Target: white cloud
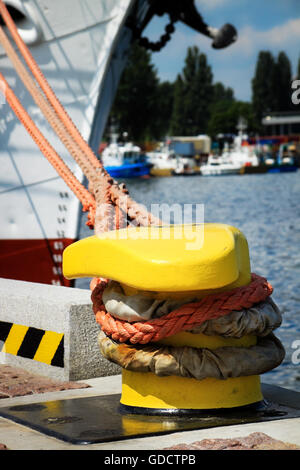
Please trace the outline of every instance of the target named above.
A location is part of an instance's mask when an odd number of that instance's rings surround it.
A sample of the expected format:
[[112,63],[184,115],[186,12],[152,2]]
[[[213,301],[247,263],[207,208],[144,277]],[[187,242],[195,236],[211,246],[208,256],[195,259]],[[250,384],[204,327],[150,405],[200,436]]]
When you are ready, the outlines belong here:
[[231,46],[231,52],[240,54],[241,53],[249,55],[256,53],[258,49],[269,49],[274,50],[283,49],[287,49],[293,46],[298,46],[300,38],[300,18],[292,19],[281,25],[276,26],[268,30],[263,31],[255,30],[252,26],[247,26],[241,29],[238,34],[238,39],[236,43]]
[[[184,65],[184,60],[188,46],[197,45],[201,51],[207,55],[208,62],[212,67],[215,81],[221,81],[226,85],[232,87],[235,91],[236,98],[246,100],[250,99],[251,93],[251,79],[254,74],[257,55],[260,50],[269,50],[275,55],[282,50],[286,52],[291,61],[293,70],[295,71],[300,53],[300,18],[296,18],[287,21],[280,25],[275,26],[266,30],[261,30],[251,26],[246,26],[238,30],[238,41],[225,49],[217,50],[211,48],[211,40],[195,32],[190,32],[187,28],[183,27],[177,28],[172,40],[159,54],[153,56],[159,69],[162,80],[174,80]],[[223,0],[210,0],[213,2],[220,2]]]
[[195,4],[197,8],[201,9],[202,7],[206,9],[207,10],[212,10],[224,5],[230,3],[231,0],[196,0]]

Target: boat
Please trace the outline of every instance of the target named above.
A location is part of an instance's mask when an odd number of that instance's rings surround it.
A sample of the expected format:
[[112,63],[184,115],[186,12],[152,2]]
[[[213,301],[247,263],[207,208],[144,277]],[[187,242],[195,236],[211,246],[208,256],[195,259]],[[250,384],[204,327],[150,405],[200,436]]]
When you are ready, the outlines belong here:
[[290,151],[292,148],[292,146],[289,147],[285,144],[280,144],[277,154],[275,158],[270,158],[266,160],[266,164],[268,167],[268,173],[280,173],[295,172],[298,170],[298,166],[296,163],[294,156],[290,155]]
[[200,173],[199,168],[193,165],[189,159],[182,157],[181,156],[177,163],[177,167],[172,171],[172,175],[175,176],[195,176],[200,175]]
[[239,174],[241,169],[241,165],[239,163],[235,163],[229,158],[224,155],[222,156],[210,155],[206,164],[201,165],[200,172],[202,176],[221,176],[228,175]]
[[298,170],[298,166],[291,162],[287,162],[277,163],[273,158],[272,161],[267,162],[263,164],[260,164],[256,166],[248,166],[246,165],[242,167],[240,173],[242,174],[273,173],[284,173],[295,172]]
[[[122,72],[126,63],[133,40],[152,50],[159,51],[171,37],[175,22],[180,21],[212,39],[212,47],[217,48],[227,47],[234,41],[236,31],[226,25],[219,29],[208,27],[192,2],[173,5],[170,1],[162,4],[148,0],[49,0],[40,2],[33,0],[1,0],[0,5],[6,6],[20,37],[25,43],[56,96],[82,136],[96,156]],[[81,203],[43,155],[17,118],[0,92],[0,123],[1,143],[0,154],[2,165],[0,189],[0,277],[56,285],[73,286],[62,275],[62,253],[67,246],[78,239],[81,213]],[[62,141],[58,139],[37,105],[30,96],[5,50],[0,45],[0,69],[8,84],[36,125],[79,181],[84,182],[83,174]],[[146,27],[156,14],[169,14],[171,27],[167,28],[162,40],[153,43],[143,36]],[[6,34],[9,28],[2,9],[1,24]]]
[[275,163],[269,166],[267,166],[267,173],[282,173],[295,172],[299,169],[298,168],[295,164],[292,163],[288,163],[283,162],[279,163]]
[[254,151],[247,145],[243,145],[239,136],[234,139],[234,144],[233,148],[225,147],[221,155],[210,155],[206,164],[201,165],[200,169],[202,176],[219,175],[227,175],[259,172],[259,160]]
[[245,165],[241,170],[241,174],[264,173],[278,173],[295,172],[299,169],[298,160],[298,156],[296,152],[296,146],[293,144],[290,145],[285,142],[281,143],[279,138],[269,139],[260,138],[256,146],[257,157],[259,162],[257,165]]
[[284,173],[295,172],[298,170],[298,166],[295,162],[293,158],[286,157],[280,160],[272,157],[266,157],[259,165],[255,166],[248,166],[246,165],[241,168],[241,174],[265,173]]
[[189,176],[200,175],[200,166],[203,161],[207,161],[211,147],[211,140],[209,136],[201,134],[197,136],[174,136],[170,138],[170,146],[174,151],[176,158],[176,167],[173,172],[173,175],[178,176]]
[[246,141],[242,143],[238,140],[235,139],[234,148],[226,153],[225,151],[225,157],[230,160],[236,165],[240,165],[240,168],[246,167],[259,168],[259,160],[256,154],[254,149],[249,146]]
[[187,176],[199,174],[199,172],[195,166],[195,163],[193,159],[182,155],[175,154],[174,152],[159,151],[155,151],[148,154],[149,158],[149,162],[153,165],[149,173],[153,176]]
[[146,153],[149,162],[152,166],[150,172],[151,176],[171,176],[177,167],[177,160],[174,150],[170,149],[168,143],[163,143],[158,145],[158,147],[152,151]]
[[140,147],[131,142],[119,143],[117,140],[117,134],[115,134],[110,144],[104,148],[100,156],[102,162],[106,171],[114,178],[130,178],[145,177],[149,176],[152,165],[148,160],[147,156],[143,154]]
[[218,137],[225,140],[223,150],[220,155],[210,155],[207,164],[201,167],[201,174],[205,175],[216,174],[220,175],[227,174],[240,174],[260,172],[259,165],[259,159],[253,146],[248,144],[248,136],[245,132],[247,128],[247,122],[244,118],[240,117],[237,124],[238,134],[234,136],[230,135],[230,142],[222,134]]
[[243,165],[240,171],[240,174],[263,174],[268,172],[268,168],[267,165],[260,164],[255,166],[246,164],[244,165]]

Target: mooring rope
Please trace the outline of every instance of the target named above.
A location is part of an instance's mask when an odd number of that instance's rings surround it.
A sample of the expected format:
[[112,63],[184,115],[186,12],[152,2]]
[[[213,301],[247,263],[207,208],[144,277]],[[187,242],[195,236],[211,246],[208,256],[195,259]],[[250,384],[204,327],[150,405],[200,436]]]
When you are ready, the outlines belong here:
[[[42,113],[89,181],[89,189],[85,188],[67,166],[35,124],[1,74],[0,79],[5,85],[6,99],[14,112],[43,154],[74,193],[83,205],[83,210],[88,211],[88,225],[97,233],[127,227],[133,220],[136,226],[160,225],[160,221],[139,204],[130,198],[126,186],[118,183],[107,173],[102,164],[82,136],[64,108],[59,101],[26,45],[19,34],[17,28],[4,3],[0,0],[0,13],[21,55],[32,74],[32,77],[14,49],[4,30],[0,26],[0,41],[21,79]],[[96,318],[103,331],[117,341],[146,344],[194,327],[209,319],[216,318],[236,309],[247,308],[258,302],[265,300],[272,292],[272,287],[265,279],[253,274],[251,283],[247,286],[235,289],[231,291],[207,296],[199,302],[187,304],[161,318],[142,322],[129,323],[112,317],[105,309],[101,300],[101,294],[107,282],[95,278],[91,284],[93,306]]]
[[266,279],[253,273],[250,284],[227,291],[208,295],[198,302],[188,303],[161,317],[150,320],[131,323],[127,321],[118,319],[112,316],[105,308],[102,301],[102,295],[103,291],[107,285],[107,281],[100,279],[95,279],[91,282],[93,309],[97,322],[100,326],[103,332],[113,339],[120,342],[129,342],[133,344],[146,344],[150,342],[155,342],[183,331],[191,330],[205,321],[223,316],[235,310],[240,310],[244,308],[249,308],[258,303],[263,301],[272,294],[273,289]]
[[4,77],[0,71],[0,79],[3,83],[5,87],[6,100],[18,118],[37,145],[41,151],[57,172],[64,180],[69,187],[79,199],[83,206],[84,210],[88,210],[91,208],[95,211],[95,201],[93,197],[89,192],[77,179],[55,150],[44,136],[39,130],[18,99],[9,86]]
[[[126,186],[118,183],[107,173],[102,164],[82,136],[64,108],[59,101],[26,45],[21,37],[15,24],[2,0],[0,0],[0,13],[21,55],[36,81],[30,75],[18,56],[2,28],[0,28],[0,41],[17,72],[29,92],[51,126],[77,163],[88,180],[90,192],[95,199],[95,203],[89,207],[89,211],[87,224],[98,233],[126,226],[133,220],[137,226],[157,224],[161,222],[139,204],[130,198]],[[96,215],[96,209],[101,205],[100,215]],[[111,208],[115,211],[114,217]],[[27,131],[30,125],[26,125]],[[58,169],[59,165],[54,168]]]

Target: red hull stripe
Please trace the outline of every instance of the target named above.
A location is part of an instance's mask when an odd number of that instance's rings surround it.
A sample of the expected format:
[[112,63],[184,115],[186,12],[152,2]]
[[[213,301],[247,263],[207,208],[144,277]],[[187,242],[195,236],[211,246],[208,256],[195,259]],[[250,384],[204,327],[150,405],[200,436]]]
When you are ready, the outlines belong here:
[[24,281],[66,286],[71,287],[74,283],[64,278],[62,272],[62,254],[64,249],[76,240],[65,238],[63,239],[46,239],[0,240],[0,277],[5,278]]

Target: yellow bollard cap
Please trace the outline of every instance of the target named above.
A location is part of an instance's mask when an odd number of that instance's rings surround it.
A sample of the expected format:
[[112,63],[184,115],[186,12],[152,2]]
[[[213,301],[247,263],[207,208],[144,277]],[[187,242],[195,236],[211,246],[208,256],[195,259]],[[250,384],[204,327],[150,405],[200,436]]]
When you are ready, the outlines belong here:
[[247,241],[243,234],[237,229],[228,225],[220,224],[192,224],[154,227],[131,227],[121,230],[108,232],[97,236],[92,236],[74,243],[66,248],[63,254],[63,274],[68,279],[84,277],[101,277],[111,279],[137,290],[159,292],[180,292],[206,290],[236,287],[250,282],[250,262]]

